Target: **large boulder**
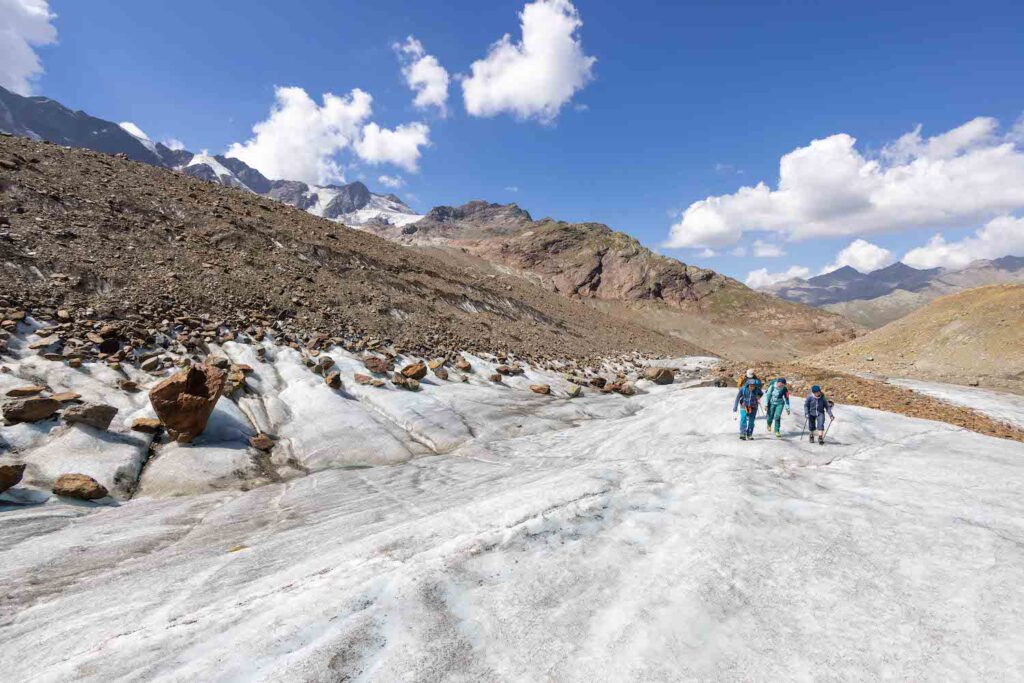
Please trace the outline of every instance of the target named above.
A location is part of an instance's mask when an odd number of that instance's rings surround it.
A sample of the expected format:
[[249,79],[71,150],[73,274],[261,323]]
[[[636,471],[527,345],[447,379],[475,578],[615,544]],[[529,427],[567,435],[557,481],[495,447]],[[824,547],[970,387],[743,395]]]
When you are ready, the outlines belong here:
[[181,443],[189,443],[204,430],[211,414],[225,386],[226,374],[223,370],[207,365],[191,365],[187,368],[178,372],[156,385],[149,393],[150,402],[161,422],[166,428],[170,438]]
[[108,496],[108,490],[94,479],[84,474],[71,473],[61,475],[53,485],[52,492],[57,495],[84,500],[94,500]]
[[4,419],[11,423],[32,422],[43,420],[52,416],[62,405],[59,401],[48,397],[31,397],[22,399],[10,401],[3,405],[2,412]]
[[643,370],[643,378],[651,381],[659,385],[665,385],[672,384],[674,380],[674,373],[672,369],[663,367],[648,367]]
[[0,465],[0,494],[18,484],[21,481],[26,465],[21,463],[16,464],[6,464]]
[[118,411],[116,407],[98,403],[84,403],[84,404],[72,406],[64,410],[62,414],[65,423],[77,423],[89,425],[101,430],[107,430]]

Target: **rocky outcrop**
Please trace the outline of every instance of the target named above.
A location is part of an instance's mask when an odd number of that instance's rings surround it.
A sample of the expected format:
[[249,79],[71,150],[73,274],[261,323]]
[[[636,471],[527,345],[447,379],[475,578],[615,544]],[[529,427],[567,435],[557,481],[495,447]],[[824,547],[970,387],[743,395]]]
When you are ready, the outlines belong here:
[[0,464],[0,493],[4,492],[16,485],[20,482],[23,476],[26,465],[18,462],[17,464]]
[[161,382],[149,392],[150,401],[161,422],[166,428],[170,438],[182,443],[189,443],[204,430],[211,414],[224,388],[226,374],[223,370],[207,365],[190,365],[189,367],[175,374]]
[[53,485],[52,490],[55,495],[84,500],[95,500],[106,497],[108,493],[107,489],[90,476],[78,473],[62,474]]
[[63,411],[62,416],[65,422],[71,424],[85,424],[101,430],[107,430],[118,411],[116,407],[98,403],[85,403],[80,405],[72,406]]

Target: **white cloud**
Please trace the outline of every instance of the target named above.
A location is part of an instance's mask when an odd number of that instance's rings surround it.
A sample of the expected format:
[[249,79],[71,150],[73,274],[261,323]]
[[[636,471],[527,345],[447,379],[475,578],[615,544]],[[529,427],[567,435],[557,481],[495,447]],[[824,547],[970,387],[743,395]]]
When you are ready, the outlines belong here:
[[826,266],[821,270],[822,274],[831,272],[845,266],[849,266],[862,273],[867,273],[891,265],[896,260],[891,251],[862,239],[856,239],[837,254],[834,262]]
[[371,123],[364,126],[361,138],[355,142],[355,150],[361,159],[372,164],[391,163],[410,172],[416,172],[421,154],[420,148],[429,145],[429,127],[422,123],[403,124],[392,130],[382,128],[375,123]]
[[503,189],[508,192],[514,193],[518,193],[520,189],[516,186],[507,186]]
[[426,54],[422,44],[412,36],[409,36],[405,43],[397,43],[393,45],[403,65],[402,72],[409,88],[415,92],[414,105],[422,109],[436,106],[442,115],[446,115],[449,81],[449,74],[435,56]]
[[134,123],[126,121],[118,124],[124,130],[133,136],[145,140],[150,140],[149,136]]
[[253,137],[243,143],[233,143],[226,155],[238,158],[273,179],[300,180],[309,183],[343,182],[342,170],[336,159],[336,155],[354,144],[359,136],[361,128],[371,113],[372,96],[356,88],[343,98],[329,93],[323,95],[322,104],[318,104],[300,87],[278,87],[275,91],[275,101],[269,117],[253,126]]
[[971,236],[958,241],[947,242],[941,234],[937,234],[924,246],[909,251],[901,261],[915,268],[962,268],[979,259],[993,259],[1009,255],[1024,255],[1024,218],[1001,216],[990,221]]
[[983,221],[1024,207],[1024,151],[1015,131],[1000,136],[996,120],[982,116],[932,138],[922,138],[919,127],[887,146],[877,156],[867,156],[856,148],[856,139],[843,133],[816,140],[781,157],[778,186],[773,189],[764,183],[739,188],[734,194],[710,197],[691,204],[671,230],[665,246],[670,248],[720,246],[737,243],[745,232],[759,230],[777,233],[793,241],[821,236],[848,236],[926,228],[956,227]]
[[747,250],[745,246],[740,245],[736,247],[729,252],[731,256],[743,258],[747,255]]
[[755,240],[753,251],[755,257],[766,258],[772,258],[784,256],[786,252],[780,247],[774,243],[761,240]]
[[168,148],[175,151],[182,150],[185,148],[185,144],[181,140],[174,138],[168,138],[161,143]]
[[57,31],[52,22],[57,16],[50,12],[47,0],[0,0],[0,81],[0,85],[22,95],[32,95],[34,82],[43,72],[42,64],[34,48],[55,43],[57,39]]
[[593,78],[592,71],[596,58],[584,54],[578,32],[582,24],[579,13],[569,0],[536,0],[525,5],[520,15],[522,39],[516,44],[508,33],[490,47],[487,56],[471,64],[471,74],[462,80],[463,98],[467,110],[472,116],[488,117],[507,112],[521,119],[535,118],[543,122],[552,122],[566,103]]
[[714,258],[719,254],[714,250],[709,248],[705,248],[699,253],[699,257],[704,258]]
[[402,177],[398,176],[380,175],[377,180],[380,184],[393,189],[401,188],[404,184],[404,180]]
[[784,272],[769,273],[766,268],[757,269],[748,273],[745,283],[748,286],[755,289],[763,288],[783,281],[795,278],[806,278],[811,274],[808,268],[800,266],[792,266]]

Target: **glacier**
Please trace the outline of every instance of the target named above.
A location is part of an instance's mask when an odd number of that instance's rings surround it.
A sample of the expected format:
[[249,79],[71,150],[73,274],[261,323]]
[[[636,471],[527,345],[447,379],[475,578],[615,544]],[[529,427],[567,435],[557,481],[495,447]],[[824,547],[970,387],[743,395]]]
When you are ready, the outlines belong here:
[[[0,496],[0,668],[6,680],[466,681],[899,680],[1005,679],[1024,676],[1024,446],[937,423],[841,404],[825,447],[799,440],[801,415],[786,418],[783,440],[771,438],[759,420],[754,442],[739,442],[730,389],[638,382],[639,395],[566,397],[561,376],[532,369],[497,386],[485,380],[495,362],[471,356],[475,371],[466,383],[427,378],[420,393],[355,385],[350,376],[362,366],[347,353],[331,349],[346,389],[331,392],[292,349],[272,349],[261,362],[253,347],[232,342],[215,351],[253,366],[252,393],[235,402],[222,397],[208,430],[191,446],[161,445],[142,471],[138,491],[95,504],[47,498],[43,487],[20,487]],[[105,367],[67,375],[60,364],[22,356],[0,380],[6,386],[30,376],[86,394],[108,380]],[[276,481],[255,465],[244,440],[258,429],[278,434]],[[71,432],[55,425],[26,436],[13,427],[0,428],[0,435],[45,462],[44,448]],[[126,440],[129,417],[148,414],[143,394],[121,396],[113,437]],[[83,444],[70,444],[60,457],[96,458]],[[532,395],[527,386],[551,383],[553,396]],[[673,364],[703,367],[710,361],[680,359]],[[73,427],[78,441],[97,436]]]

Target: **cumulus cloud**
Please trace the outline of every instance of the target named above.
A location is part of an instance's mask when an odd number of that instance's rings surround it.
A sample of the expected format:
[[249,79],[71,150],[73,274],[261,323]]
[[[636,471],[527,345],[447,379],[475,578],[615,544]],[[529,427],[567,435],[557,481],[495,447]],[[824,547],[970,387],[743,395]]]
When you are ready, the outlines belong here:
[[393,47],[402,63],[402,73],[409,88],[415,92],[414,105],[422,109],[436,107],[442,115],[446,115],[449,81],[449,74],[435,56],[427,54],[419,40],[410,35],[404,43],[395,43]]
[[811,274],[808,268],[800,266],[793,266],[783,272],[779,272],[771,273],[765,268],[755,270],[748,273],[745,283],[750,287],[756,289],[762,288],[787,280],[795,278],[806,278]]
[[1024,218],[1001,216],[990,221],[972,235],[959,241],[947,242],[941,234],[935,234],[926,245],[909,251],[902,259],[905,264],[918,268],[962,268],[979,259],[993,259],[1008,255],[1024,255]]
[[371,164],[391,163],[410,172],[417,171],[421,152],[420,148],[429,145],[429,127],[422,123],[403,124],[394,129],[384,129],[374,122],[364,126],[361,138],[355,142],[355,150],[361,159]]
[[402,177],[398,176],[380,175],[377,180],[380,184],[393,189],[401,188],[404,184],[404,180]]
[[0,85],[22,95],[32,95],[34,82],[44,71],[35,48],[55,43],[57,39],[57,31],[53,23],[56,15],[50,12],[47,0],[0,0]]
[[486,57],[473,63],[470,74],[461,81],[466,110],[473,116],[488,117],[503,113],[509,113],[520,119],[534,118],[544,122],[552,122],[566,103],[593,78],[592,71],[596,58],[584,54],[579,34],[582,23],[578,11],[569,0],[536,0],[525,5],[520,15],[521,40],[515,43],[508,33],[491,46]]
[[145,140],[150,140],[149,136],[139,127],[132,122],[127,121],[119,123],[120,127],[133,136]]
[[867,273],[890,265],[896,261],[895,257],[891,251],[862,239],[856,239],[836,255],[835,261],[822,269],[821,273],[831,272],[845,266],[849,266],[862,273]]
[[736,243],[748,231],[771,231],[792,241],[823,236],[847,236],[925,228],[956,227],[983,221],[1024,207],[1024,147],[1015,128],[1001,136],[997,120],[982,116],[932,138],[922,138],[920,126],[872,155],[858,150],[855,139],[846,133],[818,139],[781,157],[778,184],[774,189],[763,183],[742,187],[733,194],[709,197],[691,204],[671,230],[665,247],[718,247]]
[[774,243],[761,240],[755,240],[753,249],[754,257],[767,258],[781,257],[785,255],[785,251],[781,247]]
[[253,126],[253,137],[243,143],[233,143],[227,151],[227,156],[238,158],[273,179],[299,180],[314,184],[344,181],[342,169],[336,160],[336,155],[356,143],[371,112],[372,97],[362,90],[354,89],[343,98],[326,92],[319,105],[301,87],[278,87],[275,91],[275,101],[269,117]]
[[185,144],[180,140],[176,138],[169,138],[162,141],[162,144],[168,148],[175,151],[182,150],[185,148]]

